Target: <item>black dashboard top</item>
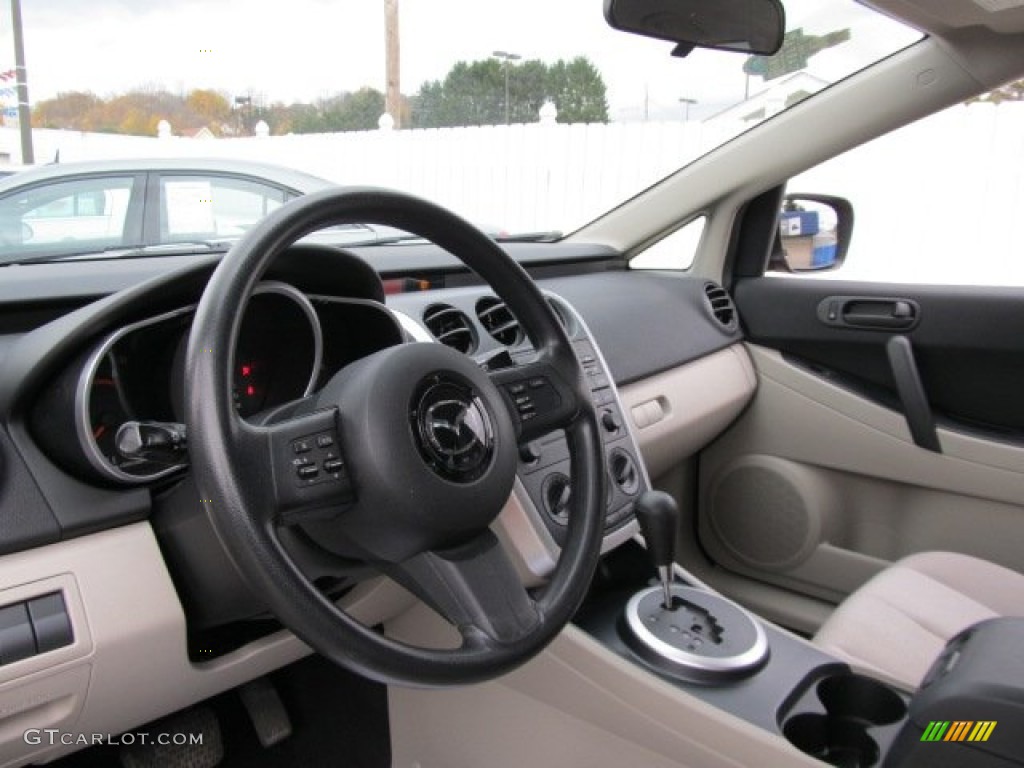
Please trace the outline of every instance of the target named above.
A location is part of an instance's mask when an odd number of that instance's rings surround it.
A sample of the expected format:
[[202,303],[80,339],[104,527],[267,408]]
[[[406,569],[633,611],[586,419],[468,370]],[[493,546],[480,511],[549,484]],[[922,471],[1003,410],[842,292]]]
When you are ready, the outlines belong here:
[[[195,303],[218,261],[217,255],[43,264],[0,269],[0,503],[19,512],[0,521],[0,552],[17,551],[145,517],[152,505],[152,488],[105,486],[64,470],[34,439],[29,423],[31,410],[68,369],[117,329]],[[741,333],[716,321],[706,294],[707,280],[679,273],[649,273],[628,271],[619,255],[606,247],[551,243],[503,245],[545,289],[574,305],[602,350],[613,379],[621,386],[701,357],[738,341]],[[402,245],[346,252],[331,248],[299,246],[304,252],[283,256],[266,277],[288,284],[308,296],[348,297],[375,303],[381,298],[379,275],[424,278],[433,289],[388,295],[386,305],[413,320],[425,335],[424,310],[439,303],[453,303],[474,319],[474,332],[484,339],[490,330],[475,317],[479,302],[494,293],[447,253],[427,245]],[[492,350],[502,345],[490,339],[487,346]]]

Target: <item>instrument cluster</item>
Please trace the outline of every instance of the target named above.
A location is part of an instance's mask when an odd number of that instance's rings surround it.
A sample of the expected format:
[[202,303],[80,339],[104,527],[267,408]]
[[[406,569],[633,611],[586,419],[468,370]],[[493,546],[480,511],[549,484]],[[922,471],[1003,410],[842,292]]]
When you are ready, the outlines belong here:
[[[35,434],[48,453],[77,474],[119,484],[149,483],[182,471],[188,463],[184,422],[186,398],[205,396],[192,390],[184,361],[195,304],[124,326],[105,337],[42,396],[32,419]],[[266,280],[257,286],[245,307],[234,349],[229,351],[233,374],[232,393],[236,410],[242,419],[259,420],[272,411],[311,394],[326,378],[357,358],[405,340],[399,323],[384,306],[370,301],[324,296],[308,296],[287,283]],[[166,444],[167,450],[137,450],[155,435]],[[68,416],[74,423],[75,439],[67,439]],[[330,329],[330,342],[325,345],[325,325]]]

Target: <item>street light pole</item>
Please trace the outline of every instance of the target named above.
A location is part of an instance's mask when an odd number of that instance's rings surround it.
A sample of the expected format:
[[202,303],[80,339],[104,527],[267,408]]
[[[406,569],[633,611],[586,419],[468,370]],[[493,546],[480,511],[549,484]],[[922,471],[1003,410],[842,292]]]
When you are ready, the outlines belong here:
[[32,141],[31,122],[23,39],[20,0],[12,0],[11,7],[15,55],[19,124],[21,143],[22,164],[29,165],[34,164],[34,154]]
[[520,60],[521,56],[519,54],[502,51],[494,51],[492,55],[504,62],[505,86],[505,124],[510,125],[510,107],[509,84],[509,65],[511,61]]
[[684,121],[687,122],[689,121],[689,114],[690,106],[697,103],[696,99],[685,97],[679,99],[680,103],[684,104],[685,108],[684,117]]

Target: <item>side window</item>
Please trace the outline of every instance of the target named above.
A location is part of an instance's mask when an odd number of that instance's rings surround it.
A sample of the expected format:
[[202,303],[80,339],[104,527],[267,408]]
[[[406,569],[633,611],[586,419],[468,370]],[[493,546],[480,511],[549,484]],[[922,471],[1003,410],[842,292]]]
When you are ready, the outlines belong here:
[[701,216],[692,220],[668,236],[663,238],[632,258],[629,263],[630,269],[653,270],[686,270],[693,264],[704,229],[706,217]]
[[245,179],[226,177],[206,177],[195,175],[164,175],[160,181],[161,201],[161,242],[174,242],[201,239],[239,237],[254,224],[296,195],[282,188]]
[[798,274],[799,280],[829,276],[860,281],[1008,286],[1024,286],[1024,228],[1018,226],[1024,211],[1024,103],[1008,101],[999,104],[977,103],[956,105],[832,159],[789,181],[788,190],[798,193],[822,193],[847,198],[852,204],[855,220],[846,259],[838,269]]
[[14,192],[0,200],[0,250],[4,255],[27,254],[35,252],[59,253],[126,245],[124,238],[133,183],[133,177],[94,177],[39,185]]

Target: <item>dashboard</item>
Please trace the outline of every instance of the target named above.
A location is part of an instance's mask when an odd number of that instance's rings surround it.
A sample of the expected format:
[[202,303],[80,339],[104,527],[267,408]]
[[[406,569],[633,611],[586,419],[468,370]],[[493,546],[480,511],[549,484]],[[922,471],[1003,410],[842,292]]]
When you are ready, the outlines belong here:
[[[217,258],[202,256],[191,259],[48,265],[14,270],[0,288],[0,541],[0,600],[28,600],[61,592],[73,642],[48,653],[0,665],[0,703],[10,689],[52,708],[51,724],[114,733],[281,666],[308,652],[294,636],[280,629],[234,568],[213,532],[188,467],[182,421],[185,399],[204,395],[191,390],[183,363],[192,316]],[[696,276],[630,272],[604,248],[541,244],[508,247],[537,280],[562,324],[587,377],[603,440],[608,482],[604,550],[612,549],[636,534],[631,504],[656,476],[712,439],[746,406],[756,386],[738,326],[715,315],[715,285]],[[366,253],[305,245],[287,250],[264,276],[241,316],[233,357],[231,396],[240,415],[253,423],[281,418],[352,362],[398,343],[445,343],[486,366],[502,359],[524,361],[534,353],[518,322],[488,286],[448,262],[445,254],[416,245],[418,260],[401,247]],[[542,584],[557,558],[565,532],[569,469],[563,435],[556,432],[520,446],[514,491],[495,525],[525,583]],[[369,625],[384,621],[409,603],[358,563],[345,563],[294,535],[285,543],[310,579]],[[418,289],[386,294],[381,278]]]

